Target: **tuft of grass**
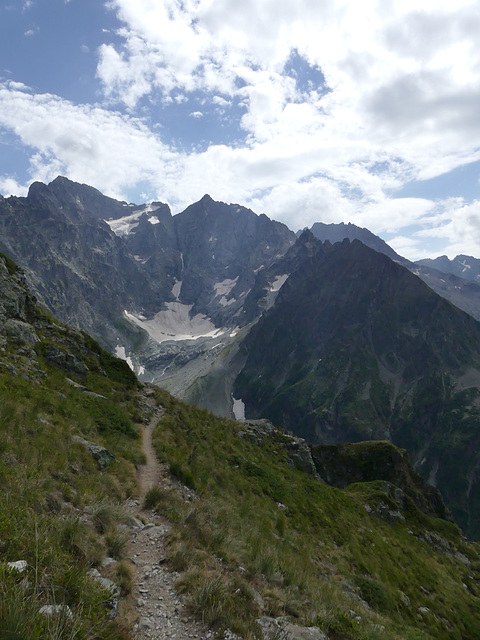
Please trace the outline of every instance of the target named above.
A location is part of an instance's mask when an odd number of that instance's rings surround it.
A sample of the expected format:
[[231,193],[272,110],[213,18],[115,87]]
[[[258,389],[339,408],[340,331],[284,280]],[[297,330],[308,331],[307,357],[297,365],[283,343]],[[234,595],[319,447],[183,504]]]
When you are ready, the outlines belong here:
[[189,606],[193,613],[201,617],[202,621],[212,626],[221,620],[226,594],[226,589],[223,581],[219,576],[211,577],[206,576],[196,587],[192,595]]
[[105,541],[107,549],[108,554],[113,558],[117,559],[117,560],[122,558],[125,550],[128,543],[128,537],[125,532],[115,529],[109,532],[105,537]]
[[133,573],[132,569],[126,561],[122,561],[117,564],[115,570],[115,580],[116,584],[121,588],[122,595],[126,595],[130,594],[133,588]]
[[93,504],[90,510],[94,524],[98,531],[102,534],[115,527],[118,522],[125,518],[126,512],[123,506],[117,502],[113,502],[109,499],[105,497]]

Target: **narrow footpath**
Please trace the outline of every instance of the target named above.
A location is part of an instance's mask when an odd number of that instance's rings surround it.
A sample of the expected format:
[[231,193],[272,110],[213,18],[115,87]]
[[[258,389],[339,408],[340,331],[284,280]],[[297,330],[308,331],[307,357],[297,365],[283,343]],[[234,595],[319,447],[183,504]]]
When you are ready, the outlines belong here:
[[143,428],[142,436],[143,446],[146,462],[139,470],[138,479],[140,491],[139,499],[129,501],[129,507],[133,514],[140,514],[146,525],[132,531],[126,554],[135,567],[134,585],[131,600],[133,608],[127,617],[133,625],[134,636],[137,640],[190,639],[206,640],[213,637],[213,633],[204,625],[190,615],[183,602],[183,598],[177,594],[174,585],[178,574],[168,569],[164,562],[164,552],[165,538],[172,525],[164,518],[155,512],[142,510],[145,496],[149,489],[170,482],[166,472],[158,462],[155,453],[152,440],[153,431],[162,414],[157,408],[151,422]]

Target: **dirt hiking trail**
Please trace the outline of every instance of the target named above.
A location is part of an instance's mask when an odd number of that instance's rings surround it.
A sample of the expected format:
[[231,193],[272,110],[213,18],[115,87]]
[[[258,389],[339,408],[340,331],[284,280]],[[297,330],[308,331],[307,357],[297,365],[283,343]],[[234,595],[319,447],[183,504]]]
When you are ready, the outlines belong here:
[[206,640],[213,637],[213,633],[206,626],[192,617],[184,604],[183,599],[175,590],[174,584],[179,575],[168,569],[164,562],[165,538],[172,525],[161,514],[143,509],[144,499],[148,490],[156,486],[170,487],[172,483],[165,465],[160,465],[156,457],[152,440],[153,432],[164,411],[152,404],[154,414],[148,425],[142,428],[142,442],[147,464],[141,466],[138,473],[139,499],[128,501],[128,507],[133,516],[140,514],[145,525],[138,522],[138,526],[131,531],[126,556],[134,565],[134,585],[129,599],[130,605],[120,614],[124,622],[133,626],[134,637],[138,640],[154,639],[158,640],[169,639],[184,640],[191,639]]

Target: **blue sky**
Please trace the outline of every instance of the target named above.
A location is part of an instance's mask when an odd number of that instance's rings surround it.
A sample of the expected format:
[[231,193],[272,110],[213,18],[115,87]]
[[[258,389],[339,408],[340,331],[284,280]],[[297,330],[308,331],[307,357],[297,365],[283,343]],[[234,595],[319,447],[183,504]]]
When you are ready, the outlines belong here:
[[241,203],[297,229],[319,222],[350,222],[367,227],[388,241],[398,252],[410,258],[461,253],[480,256],[480,7],[478,0],[421,0],[363,0],[359,3],[336,0],[142,0],[5,0],[0,9],[0,194],[24,195],[33,180],[50,181],[59,174],[94,186],[109,195],[135,202],[162,200],[176,212],[208,193],[217,200]]

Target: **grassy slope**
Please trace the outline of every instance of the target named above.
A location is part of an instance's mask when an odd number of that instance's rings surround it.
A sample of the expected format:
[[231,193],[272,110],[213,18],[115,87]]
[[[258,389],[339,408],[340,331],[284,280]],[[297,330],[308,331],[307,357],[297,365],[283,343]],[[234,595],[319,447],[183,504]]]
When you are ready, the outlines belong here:
[[[249,639],[259,632],[255,621],[261,613],[276,616],[287,615],[299,623],[322,626],[331,640],[472,639],[480,637],[479,596],[480,559],[477,545],[467,544],[454,525],[422,515],[410,502],[406,507],[407,521],[390,524],[367,513],[365,503],[375,508],[380,501],[390,504],[380,482],[356,484],[344,490],[331,488],[289,465],[281,431],[259,444],[241,436],[242,424],[219,418],[173,399],[168,393],[157,390],[157,399],[166,409],[155,435],[158,454],[179,480],[195,489],[196,498],[188,502],[183,491],[155,489],[148,496],[148,501],[176,523],[170,539],[169,556],[172,567],[180,573],[178,587],[188,595],[192,610],[220,631],[227,627]],[[0,340],[0,639],[5,640],[109,640],[127,638],[129,634],[108,618],[107,595],[86,574],[106,554],[121,556],[120,503],[135,490],[134,469],[142,461],[136,424],[142,417],[141,399],[136,382],[126,364],[108,355],[86,335],[66,329],[37,309],[30,312],[40,341],[34,346],[7,338]],[[71,441],[75,434],[105,445],[117,459],[102,471],[82,446]],[[90,370],[72,385],[64,371],[51,363],[53,358],[71,368],[71,354],[78,372],[80,361]],[[67,604],[74,616],[44,617],[38,611],[45,604]],[[6,562],[27,560],[27,572],[20,575],[7,569]],[[128,572],[121,562],[115,580],[128,591]]]
[[[259,594],[267,615],[289,615],[300,624],[317,624],[332,638],[358,640],[379,638],[432,639],[463,639],[480,637],[479,595],[480,558],[478,545],[467,544],[454,524],[422,515],[410,501],[405,511],[406,521],[390,524],[366,512],[364,504],[375,506],[381,501],[390,504],[380,482],[352,485],[342,491],[328,486],[289,465],[282,445],[283,433],[264,439],[261,446],[240,435],[242,423],[212,417],[208,412],[180,403],[159,390],[158,397],[167,410],[155,434],[158,455],[182,481],[195,489],[197,498],[187,506],[176,494],[155,490],[149,498],[177,521],[169,549],[172,566],[180,572],[179,587],[189,594],[192,608],[217,628],[229,628],[246,637],[255,637],[255,620],[261,613]],[[457,550],[466,557],[454,556]],[[443,540],[438,546],[435,536]]]
[[[123,516],[118,504],[135,490],[134,465],[143,460],[135,421],[139,420],[137,384],[130,375],[125,363],[112,358],[85,335],[82,346],[84,362],[90,365],[90,374],[78,381],[84,388],[72,386],[63,371],[50,365],[39,354],[34,361],[29,352],[23,357],[21,345],[3,345],[0,360],[0,636],[2,640],[93,639],[118,639],[129,637],[115,622],[109,620],[106,602],[110,596],[85,574],[107,554],[118,553],[124,543],[117,525]],[[72,435],[80,435],[107,447],[117,460],[103,470],[82,446],[72,442]],[[45,604],[64,604],[71,608],[73,619],[64,614],[45,618],[38,611]],[[61,342],[67,332],[62,326],[46,323],[48,330],[37,345],[37,352],[41,354],[45,346],[54,342],[51,331],[57,326]],[[6,563],[25,559],[29,566],[24,574],[7,570]],[[128,589],[128,572],[120,562],[119,574],[115,580]],[[103,398],[85,394],[85,388],[100,394]],[[13,362],[17,375],[9,373]]]

